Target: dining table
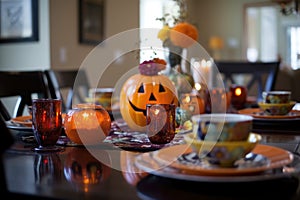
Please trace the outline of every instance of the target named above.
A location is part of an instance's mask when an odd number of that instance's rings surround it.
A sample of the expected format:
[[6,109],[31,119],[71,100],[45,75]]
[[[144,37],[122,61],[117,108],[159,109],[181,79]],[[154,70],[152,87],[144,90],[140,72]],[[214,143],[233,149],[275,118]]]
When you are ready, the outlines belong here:
[[[62,147],[62,151],[51,153],[41,153],[31,150],[36,144],[31,127],[17,127],[8,126],[15,140],[13,145],[3,153],[4,172],[7,189],[13,198],[50,199],[143,199],[147,200],[154,199],[286,199],[296,200],[300,198],[300,132],[286,129],[275,130],[270,129],[272,122],[264,126],[262,121],[256,130],[262,137],[259,145],[285,153],[292,159],[287,163],[279,163],[279,167],[273,168],[266,167],[259,171],[245,170],[246,173],[241,173],[237,170],[231,168],[230,173],[221,174],[221,170],[215,170],[215,174],[205,174],[206,170],[202,173],[194,173],[168,166],[161,166],[153,160],[153,156],[163,150],[185,144],[183,138],[188,131],[178,131],[172,142],[161,145],[154,145],[148,142],[145,134],[132,131],[127,127],[125,122],[121,118],[113,120],[111,131],[103,143],[92,146],[77,145],[72,143],[63,132],[57,144]],[[295,108],[300,108],[299,104]]]

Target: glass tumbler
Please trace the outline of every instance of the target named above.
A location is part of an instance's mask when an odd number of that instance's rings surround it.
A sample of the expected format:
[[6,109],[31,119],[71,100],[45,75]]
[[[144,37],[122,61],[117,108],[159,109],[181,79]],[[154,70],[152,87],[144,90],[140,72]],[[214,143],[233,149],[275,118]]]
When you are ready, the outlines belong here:
[[33,149],[38,152],[59,151],[63,148],[55,145],[58,140],[62,130],[62,116],[61,112],[62,100],[56,99],[32,99],[32,126],[35,138],[39,146]]

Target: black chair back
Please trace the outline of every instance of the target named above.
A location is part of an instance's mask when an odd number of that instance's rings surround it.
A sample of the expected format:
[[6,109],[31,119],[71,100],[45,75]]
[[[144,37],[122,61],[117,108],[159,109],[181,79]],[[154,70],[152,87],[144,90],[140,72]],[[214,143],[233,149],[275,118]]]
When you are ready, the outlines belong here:
[[279,70],[280,62],[215,62],[216,65],[219,71],[224,77],[224,82],[226,86],[228,83],[233,84],[238,84],[234,77],[237,75],[246,75],[250,77],[245,85],[249,92],[255,86],[257,86],[257,90],[255,90],[257,94],[257,98],[259,101],[262,97],[262,91],[269,91],[274,90],[277,76]]
[[[56,98],[64,100],[63,101],[62,110],[65,112],[72,108],[73,99],[74,101],[75,99],[78,103],[82,103],[85,102],[85,97],[87,97],[89,89],[89,84],[87,76],[84,70],[57,70],[51,69],[45,71],[46,76],[48,80],[49,86],[50,91],[52,98]],[[75,81],[77,87],[74,87]]]
[[32,106],[32,100],[34,94],[39,98],[49,98],[50,96],[49,90],[47,84],[47,80],[45,75],[43,71],[0,71],[0,98],[9,97],[17,97],[16,104],[12,116],[1,100],[0,101],[0,113],[4,120],[8,120],[13,117],[22,116],[27,106]]

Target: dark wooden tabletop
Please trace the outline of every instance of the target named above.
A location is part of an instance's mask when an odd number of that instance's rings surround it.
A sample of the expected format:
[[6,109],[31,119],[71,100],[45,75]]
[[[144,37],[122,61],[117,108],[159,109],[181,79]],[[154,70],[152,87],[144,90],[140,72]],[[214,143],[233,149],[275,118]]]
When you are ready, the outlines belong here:
[[[8,190],[16,197],[23,195],[29,196],[33,199],[47,198],[52,199],[162,199],[280,199],[300,199],[299,188],[299,178],[298,173],[292,173],[273,179],[266,179],[251,181],[233,182],[228,177],[228,181],[209,181],[211,182],[201,181],[182,180],[170,177],[164,177],[146,173],[137,169],[134,163],[134,158],[143,153],[115,148],[109,145],[104,145],[97,147],[97,156],[101,157],[100,161],[95,158],[94,152],[87,148],[80,146],[64,145],[64,151],[58,153],[46,154],[36,153],[31,150],[30,133],[18,131],[13,131],[14,135],[17,139],[14,145],[4,153],[3,158],[5,174]],[[296,165],[295,166],[300,168],[297,164],[299,160],[300,150],[299,146],[300,140],[300,135],[292,134],[287,134],[283,132],[274,134],[270,133],[261,133],[263,138],[261,143],[282,148],[294,153]]]

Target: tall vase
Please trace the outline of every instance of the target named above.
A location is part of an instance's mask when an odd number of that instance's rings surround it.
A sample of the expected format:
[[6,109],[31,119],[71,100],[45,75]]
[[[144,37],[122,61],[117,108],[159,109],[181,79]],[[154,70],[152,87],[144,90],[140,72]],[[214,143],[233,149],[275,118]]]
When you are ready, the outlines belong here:
[[[183,59],[183,48],[176,46],[172,45],[168,47],[169,49],[169,53],[167,57],[168,67],[166,74],[174,84],[176,88],[178,93],[178,97],[181,98],[182,94],[189,93],[191,92],[194,85],[194,80],[191,74],[190,75],[190,70],[187,69],[188,67],[182,63],[186,59]],[[185,71],[183,70],[183,66],[185,67]]]

